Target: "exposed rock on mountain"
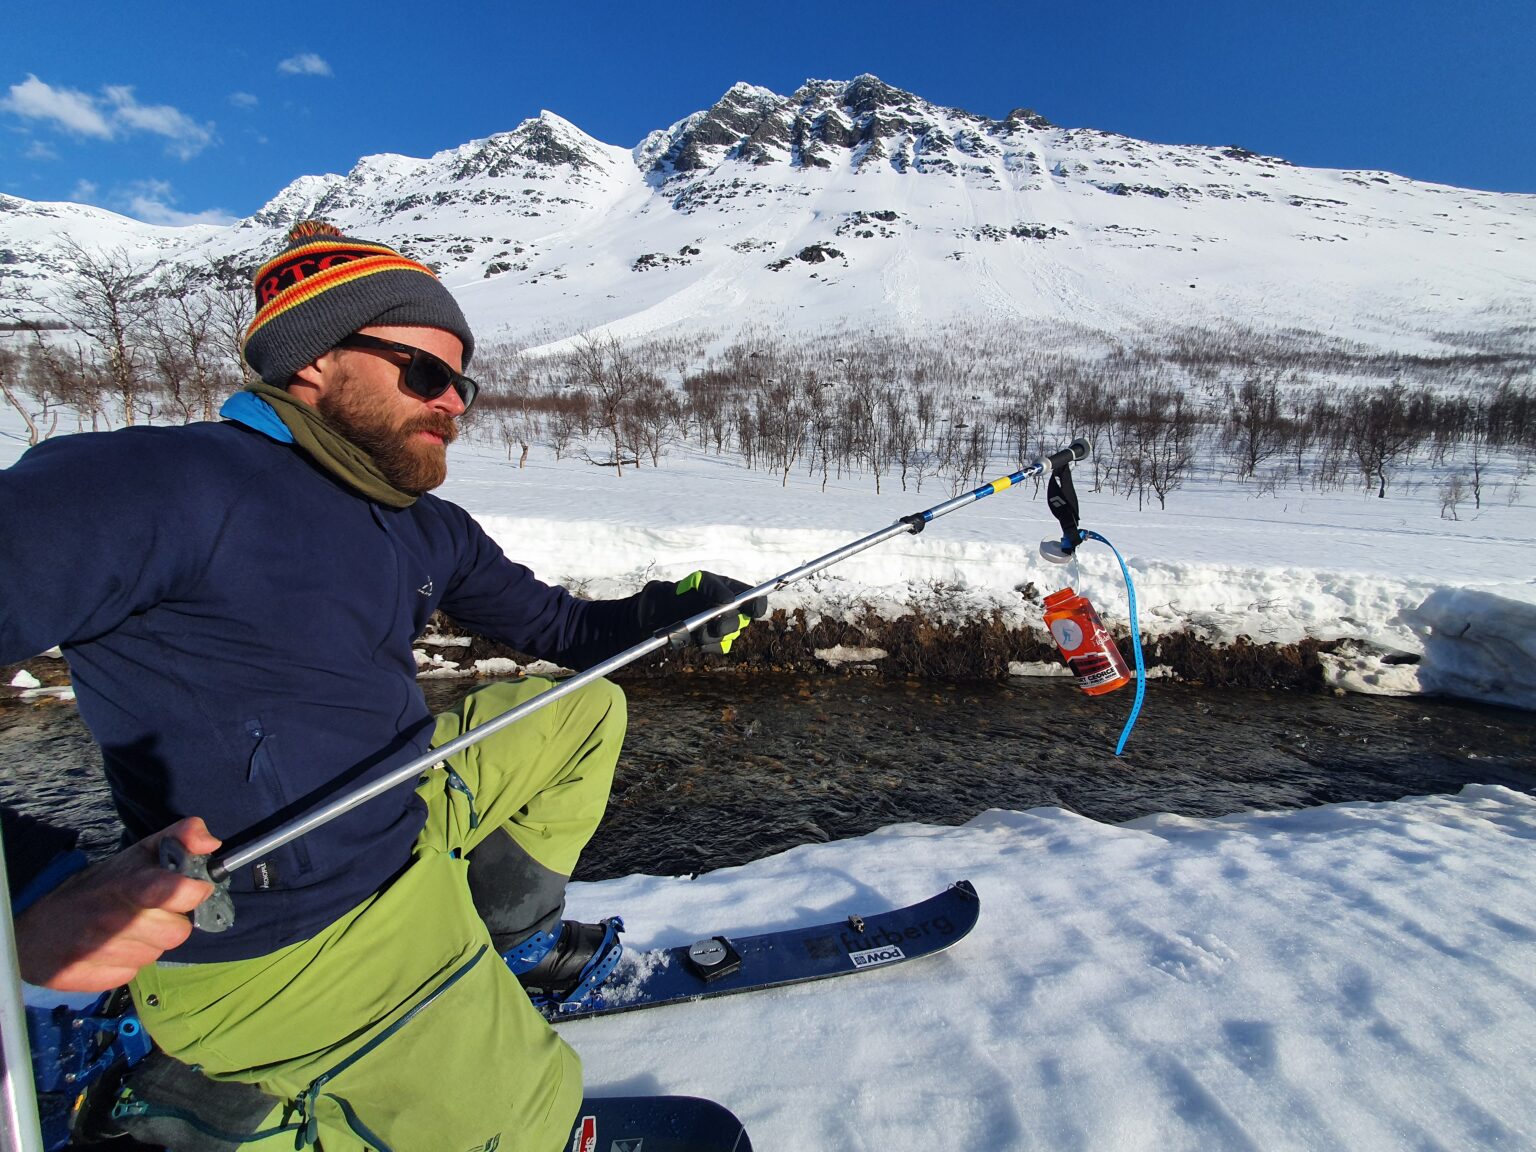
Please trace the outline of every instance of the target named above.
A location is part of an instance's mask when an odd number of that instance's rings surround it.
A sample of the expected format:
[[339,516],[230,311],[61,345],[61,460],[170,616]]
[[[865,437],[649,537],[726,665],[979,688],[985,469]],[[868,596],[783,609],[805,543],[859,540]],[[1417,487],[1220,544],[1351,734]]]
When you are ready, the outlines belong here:
[[1389,173],[1304,169],[1242,147],[1156,144],[1090,128],[1065,128],[1024,107],[997,118],[934,104],[868,75],[848,81],[809,80],[787,96],[745,83],[629,149],[602,143],[552,112],[424,159],[388,154],[361,158],[347,174],[302,175],[233,227],[158,228],[82,205],[34,203],[0,196],[0,279],[46,297],[60,282],[59,238],[124,251],[145,262],[176,260],[250,266],[274,251],[293,222],[319,215],[351,234],[384,240],[439,269],[480,328],[541,341],[604,325],[623,338],[690,324],[723,331],[760,323],[787,329],[836,324],[918,327],[947,321],[1062,324],[1108,332],[1235,324],[1307,329],[1378,344],[1432,348],[1447,333],[1509,329],[1536,307],[1536,197],[1487,193],[1419,183]]

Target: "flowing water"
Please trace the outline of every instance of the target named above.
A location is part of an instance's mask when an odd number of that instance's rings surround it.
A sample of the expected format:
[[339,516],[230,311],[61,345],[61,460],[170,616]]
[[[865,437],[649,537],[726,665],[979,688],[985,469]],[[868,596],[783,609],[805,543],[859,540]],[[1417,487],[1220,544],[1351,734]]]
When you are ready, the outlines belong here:
[[[744,862],[800,844],[856,836],[898,821],[958,824],[989,808],[1061,807],[1110,823],[1160,811],[1199,816],[1455,791],[1467,783],[1491,783],[1536,792],[1536,714],[1441,701],[1201,689],[1154,682],[1124,758],[1112,752],[1132,699],[1129,691],[1091,699],[1064,680],[1018,681],[1007,684],[899,683],[857,678],[696,675],[628,683],[630,727],[607,815],[576,875],[589,880],[638,872],[681,875]],[[89,738],[72,705],[0,705],[0,799],[83,829],[83,848],[101,854],[116,844],[118,829]],[[429,680],[423,686],[434,709],[445,709],[475,685]]]

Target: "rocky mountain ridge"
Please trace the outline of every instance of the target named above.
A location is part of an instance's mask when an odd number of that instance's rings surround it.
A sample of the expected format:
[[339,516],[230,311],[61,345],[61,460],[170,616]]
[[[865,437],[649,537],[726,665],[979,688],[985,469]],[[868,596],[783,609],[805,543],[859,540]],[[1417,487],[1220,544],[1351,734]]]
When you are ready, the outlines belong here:
[[0,274],[45,293],[57,282],[59,235],[152,260],[259,262],[296,220],[320,216],[357,235],[384,240],[437,267],[478,324],[525,341],[603,327],[623,337],[683,326],[892,324],[909,327],[988,317],[1010,323],[1064,322],[1112,331],[1162,324],[1280,324],[1386,342],[1407,335],[1433,343],[1434,332],[1498,328],[1536,304],[1536,198],[1422,184],[1390,173],[1307,169],[1238,146],[1158,145],[1094,129],[1063,127],[1024,107],[997,119],[935,104],[867,75],[848,81],[810,80],[787,96],[745,83],[631,148],[609,146],[547,110],[513,129],[420,159],[390,154],[363,157],[346,175],[301,176],[230,228],[156,228],[92,208],[0,198]]

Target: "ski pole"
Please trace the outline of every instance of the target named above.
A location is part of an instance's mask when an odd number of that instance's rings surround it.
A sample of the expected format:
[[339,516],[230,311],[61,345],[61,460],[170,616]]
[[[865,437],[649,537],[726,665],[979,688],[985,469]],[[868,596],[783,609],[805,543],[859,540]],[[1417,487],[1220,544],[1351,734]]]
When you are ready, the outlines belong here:
[[4,861],[3,840],[0,840],[0,913],[0,979],[5,984],[0,990],[0,1074],[3,1078],[3,1097],[0,1101],[0,1148],[5,1152],[43,1152],[44,1146],[41,1131],[15,934],[11,913],[8,878]]
[[[731,600],[684,619],[641,642],[561,682],[546,691],[375,780],[281,826],[256,841],[213,859],[189,857],[169,865],[222,885],[231,873],[397,786],[417,778],[450,757],[552,702],[663,647],[685,647],[692,632],[756,599],[775,592],[898,535],[919,533],[933,520],[1035,476],[1043,475],[1086,457],[1092,448],[1086,440],[1078,439],[1065,448],[1012,473],[931,508],[901,518],[889,526],[744,591]],[[198,922],[198,927],[217,932],[228,924]]]

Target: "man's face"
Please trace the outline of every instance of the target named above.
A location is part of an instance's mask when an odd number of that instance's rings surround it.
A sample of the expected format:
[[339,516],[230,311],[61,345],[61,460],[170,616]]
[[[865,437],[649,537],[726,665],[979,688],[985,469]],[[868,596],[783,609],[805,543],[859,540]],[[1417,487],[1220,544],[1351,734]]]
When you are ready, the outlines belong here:
[[[405,355],[361,349],[337,349],[328,354],[335,359],[328,385],[314,400],[315,407],[337,430],[370,455],[385,478],[399,490],[416,495],[438,487],[446,477],[446,446],[458,436],[456,419],[465,409],[452,387],[433,400],[424,400],[404,387]],[[454,334],[429,327],[379,327],[362,328],[361,333],[408,345],[436,355],[457,370],[462,367],[462,343]]]

